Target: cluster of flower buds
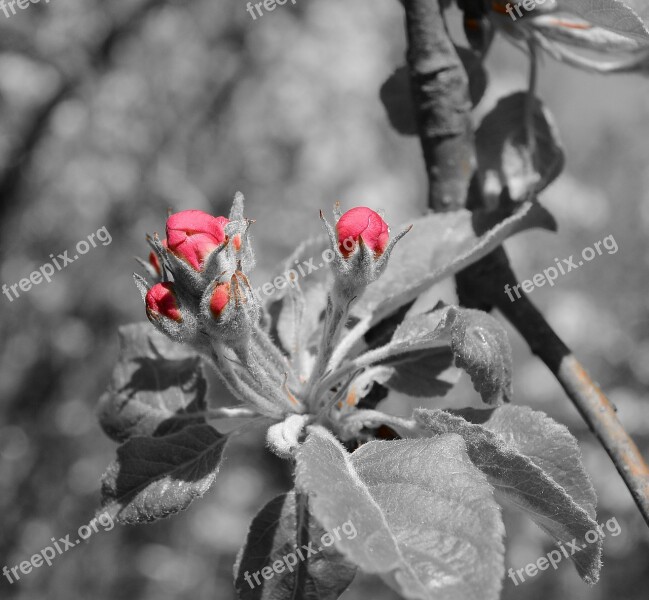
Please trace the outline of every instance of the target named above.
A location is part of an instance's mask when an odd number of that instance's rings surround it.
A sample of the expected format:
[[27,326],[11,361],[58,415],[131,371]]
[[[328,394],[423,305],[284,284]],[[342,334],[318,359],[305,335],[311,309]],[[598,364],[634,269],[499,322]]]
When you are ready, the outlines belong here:
[[[175,341],[188,344],[210,359],[223,382],[238,399],[255,408],[258,413],[278,419],[293,414],[307,414],[315,405],[311,396],[344,326],[346,310],[353,299],[384,270],[392,247],[407,230],[390,241],[389,228],[379,214],[365,207],[355,208],[342,215],[336,207],[337,222],[335,230],[325,221],[332,245],[335,282],[323,328],[322,348],[308,382],[290,366],[289,361],[261,325],[259,300],[253,292],[247,276],[254,265],[254,255],[248,233],[251,222],[243,217],[243,196],[237,193],[229,217],[213,216],[198,210],[188,210],[169,215],[166,224],[166,238],[161,240],[157,234],[148,238],[152,250],[148,262],[140,261],[153,283],[136,274],[135,280],[144,300],[147,316],[156,328]],[[277,439],[286,437],[283,432]]]
[[259,318],[259,307],[254,298],[245,273],[254,266],[254,256],[248,234],[250,222],[243,218],[243,197],[238,193],[229,217],[213,216],[198,210],[190,210],[168,215],[166,226],[166,239],[160,240],[157,234],[148,240],[152,248],[148,263],[141,262],[155,283],[151,288],[143,278],[136,275],[136,282],[143,294],[148,318],[160,330],[174,340],[191,344],[202,350],[209,349],[213,339],[235,343],[249,335]]
[[136,274],[135,280],[144,300],[147,316],[156,328],[175,341],[189,344],[211,360],[224,383],[239,399],[254,406],[261,414],[276,417],[300,411],[301,404],[287,386],[291,383],[287,361],[260,326],[260,305],[252,290],[247,275],[254,265],[254,255],[248,233],[251,222],[243,217],[243,196],[237,193],[229,217],[213,216],[198,210],[189,210],[169,215],[166,224],[166,239],[161,240],[157,234],[148,238],[152,250],[148,262],[140,261],[153,283]]
[[341,214],[338,203],[334,209],[336,220],[335,228],[321,215],[335,255],[332,265],[336,283],[336,290],[344,300],[350,301],[360,295],[368,284],[377,279],[386,268],[392,250],[397,242],[408,232],[410,228],[404,229],[391,239],[389,227],[380,214],[366,207],[357,207]]

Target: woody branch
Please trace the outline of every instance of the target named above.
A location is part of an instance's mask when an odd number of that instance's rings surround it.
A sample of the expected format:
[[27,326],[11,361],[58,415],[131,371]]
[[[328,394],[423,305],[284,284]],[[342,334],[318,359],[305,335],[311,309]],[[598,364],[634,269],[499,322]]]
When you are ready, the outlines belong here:
[[[433,211],[456,210],[466,205],[481,206],[479,186],[471,184],[476,166],[475,149],[468,96],[468,79],[447,32],[439,0],[404,0],[408,41],[408,63],[425,164],[429,182],[429,206]],[[592,380],[583,367],[525,294],[515,303],[507,301],[502,291],[507,283],[514,285],[517,279],[510,266],[505,250],[501,247],[457,276],[458,294],[463,305],[489,310],[496,307],[510,320],[537,356],[543,361],[557,379],[590,428],[605,448],[632,495],[645,521],[649,524],[649,469],[636,445],[620,423],[612,403]]]

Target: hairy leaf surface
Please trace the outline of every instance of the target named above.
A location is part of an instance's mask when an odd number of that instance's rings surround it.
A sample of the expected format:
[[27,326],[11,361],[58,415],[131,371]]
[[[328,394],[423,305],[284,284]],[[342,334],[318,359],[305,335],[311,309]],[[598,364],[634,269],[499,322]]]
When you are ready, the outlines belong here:
[[453,362],[468,373],[485,403],[496,404],[512,400],[512,359],[510,346],[505,329],[496,319],[484,312],[449,306],[423,314],[406,317],[396,330],[391,341],[383,347],[370,352],[358,359],[362,363],[370,362],[372,356],[382,357],[373,364],[390,369],[393,374],[387,378],[384,369],[376,372],[382,377],[379,382],[392,389],[418,397],[443,395],[456,381],[457,372],[452,370]]
[[206,407],[207,382],[203,374],[200,357],[184,346],[174,343],[157,331],[148,322],[128,325],[119,329],[120,357],[114,369],[109,388],[100,398],[98,410],[100,424],[106,433],[115,441],[124,441],[133,436],[162,435],[176,431],[187,425],[204,422],[204,418],[198,415],[192,417],[192,413],[204,411]]
[[358,533],[355,539],[342,539],[336,543],[339,550],[366,572],[378,574],[405,598],[428,600],[490,600],[498,597],[503,573],[503,526],[499,510],[485,477],[471,464],[460,437],[452,435],[429,439],[369,442],[350,455],[329,432],[319,427],[311,427],[309,436],[297,454],[296,487],[309,495],[310,510],[328,531],[350,519]]
[[[331,537],[322,542],[326,532],[309,513],[305,496],[297,496],[293,491],[277,497],[268,503],[252,521],[245,545],[240,551],[234,568],[236,589],[240,600],[284,600],[292,598],[307,600],[335,600],[350,584],[356,574],[356,567],[331,545]],[[273,568],[274,564],[275,568],[271,574],[267,568],[265,578],[260,572],[267,567]],[[298,548],[303,558],[297,553]]]
[[526,406],[505,405],[494,409],[475,409],[471,408],[446,411],[461,417],[474,424],[478,424],[497,435],[508,445],[512,446],[519,452],[529,458],[551,476],[553,480],[563,487],[578,505],[584,508],[593,519],[596,515],[595,511],[597,500],[591,481],[583,466],[581,452],[577,441],[565,425],[559,423],[540,411],[535,411]]
[[392,349],[391,358],[383,362],[391,371],[391,376],[380,381],[389,388],[416,397],[424,397],[441,396],[448,392],[457,381],[460,372],[453,368],[454,356],[450,347],[450,336],[440,325],[446,313],[446,309],[440,309],[425,314],[408,317],[401,322],[396,329],[389,345]]
[[[580,489],[578,496],[583,499],[582,489],[589,484],[580,466],[571,470],[570,476],[576,476],[579,482],[566,489],[552,477],[553,467],[562,451],[566,460],[575,460],[574,444],[566,444],[566,435],[548,424],[549,420],[529,419],[524,431],[534,430],[536,436],[545,435],[547,445],[551,450],[546,457],[539,444],[530,444],[535,457],[522,454],[527,445],[521,443],[519,448],[510,435],[496,433],[481,425],[470,423],[463,418],[440,410],[417,409],[415,419],[432,434],[444,436],[453,433],[460,435],[465,440],[467,453],[475,465],[486,474],[493,486],[513,505],[523,510],[544,530],[556,540],[564,544],[575,541],[581,549],[570,556],[582,578],[589,583],[597,582],[601,565],[602,542],[589,543],[586,535],[591,531],[597,531],[598,525],[588,512],[593,510],[590,502],[585,506],[580,506],[570,494],[569,489]],[[544,456],[543,467],[537,463],[538,455]],[[565,472],[559,478],[565,483],[567,479]],[[520,413],[518,417],[520,426],[524,413]],[[499,427],[506,430],[503,419]]]
[[169,516],[187,508],[195,499],[203,496],[212,485],[218,472],[224,447],[228,439],[208,424],[187,426],[179,432],[161,437],[133,437],[117,449],[117,458],[108,468],[102,479],[102,507],[121,523],[132,524],[148,522]]
[[512,358],[511,349],[504,326],[488,313],[478,310],[450,307],[447,313],[445,326],[451,330],[451,348],[456,358],[456,365],[467,371],[470,376],[475,388],[481,395],[484,402],[488,404],[495,404],[512,400]]

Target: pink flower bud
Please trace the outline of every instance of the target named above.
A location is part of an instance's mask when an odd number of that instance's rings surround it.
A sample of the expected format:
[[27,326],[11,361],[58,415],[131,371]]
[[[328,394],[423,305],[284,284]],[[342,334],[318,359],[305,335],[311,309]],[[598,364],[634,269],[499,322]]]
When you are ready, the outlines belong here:
[[145,300],[147,315],[151,318],[162,316],[179,322],[182,321],[181,315],[172,283],[167,282],[165,283],[158,283],[148,290]]
[[375,257],[379,257],[384,253],[389,241],[389,230],[388,226],[379,214],[366,207],[355,207],[343,214],[336,224],[339,250],[344,257],[348,257],[352,254],[361,238],[367,247],[374,252]]
[[229,220],[225,217],[214,217],[198,210],[186,210],[172,215],[168,218],[166,227],[168,246],[173,253],[187,261],[195,270],[200,270],[205,260],[210,253],[226,241],[226,237],[224,229]]
[[210,300],[210,309],[214,317],[218,318],[222,313],[226,307],[230,299],[230,283],[222,283],[216,285]]

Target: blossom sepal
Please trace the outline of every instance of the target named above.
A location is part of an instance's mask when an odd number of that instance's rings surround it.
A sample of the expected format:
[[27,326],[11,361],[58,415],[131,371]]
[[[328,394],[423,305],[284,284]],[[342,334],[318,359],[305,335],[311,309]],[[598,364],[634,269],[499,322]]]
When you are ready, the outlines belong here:
[[161,282],[150,286],[145,279],[134,272],[133,278],[144,303],[147,317],[156,329],[174,341],[194,345],[197,337],[198,325],[197,319],[179,298],[174,284],[170,282]]
[[201,320],[212,339],[217,340],[241,351],[247,352],[252,332],[258,325],[260,317],[260,305],[253,292],[247,277],[242,271],[235,271],[228,281],[214,281],[206,289],[201,300],[200,307]]
[[[147,234],[146,239],[151,249],[147,260],[143,260],[142,258],[136,256],[135,259],[138,263],[145,271],[149,278],[155,283],[166,281],[168,280],[168,275],[165,269],[165,260],[163,255],[159,253],[152,237]],[[166,249],[166,240],[162,240],[161,245]]]
[[224,274],[239,271],[246,273],[251,271],[255,264],[255,259],[248,236],[248,228],[253,221],[243,220],[229,221],[224,229],[226,233],[224,244],[210,255],[205,262],[201,273],[202,281],[207,285]]
[[191,297],[200,298],[206,286],[206,282],[202,276],[201,272],[197,271],[184,260],[171,251],[160,239],[157,233],[152,237],[152,244],[157,254],[162,260],[161,264],[163,273],[163,282],[168,278],[167,271],[172,275],[178,292],[182,297],[187,298]]
[[140,276],[134,273],[134,279],[145,305],[147,318],[158,330],[176,342],[194,344],[197,336],[197,320],[191,310],[187,310],[178,296],[174,284],[170,282],[161,282],[151,286]]

